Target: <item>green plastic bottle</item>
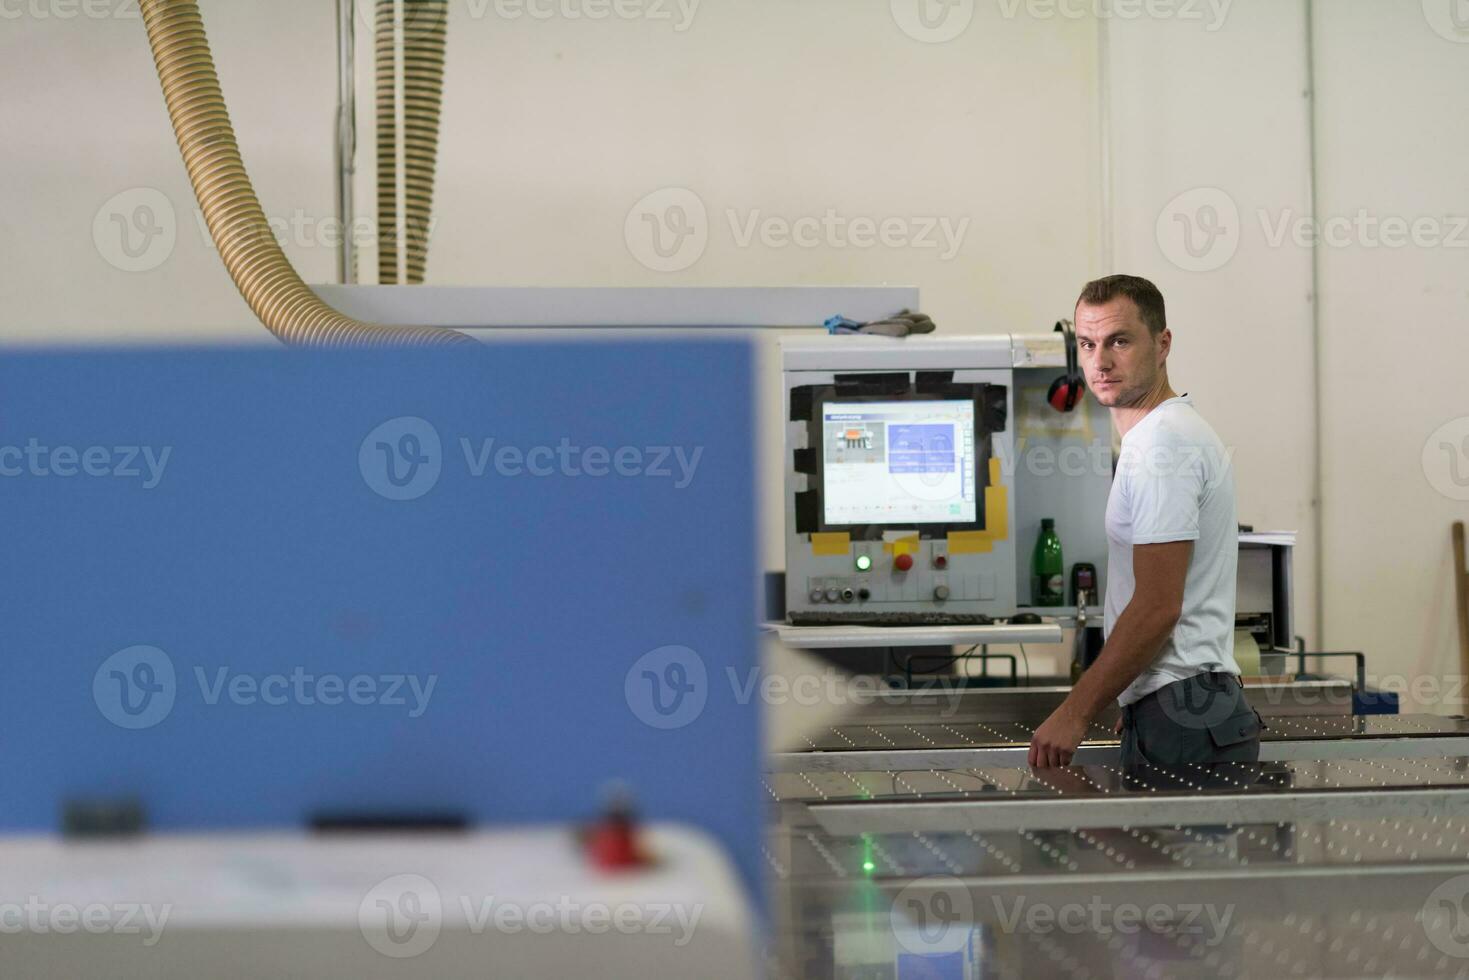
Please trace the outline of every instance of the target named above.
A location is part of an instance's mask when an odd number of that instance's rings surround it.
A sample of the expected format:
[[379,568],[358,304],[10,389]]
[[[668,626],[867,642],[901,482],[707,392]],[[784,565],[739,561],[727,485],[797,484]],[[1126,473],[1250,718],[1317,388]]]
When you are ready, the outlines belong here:
[[1065,599],[1064,566],[1061,542],[1056,532],[1054,518],[1044,518],[1041,523],[1041,531],[1035,546],[1032,563],[1032,601],[1035,606],[1049,607],[1063,606]]

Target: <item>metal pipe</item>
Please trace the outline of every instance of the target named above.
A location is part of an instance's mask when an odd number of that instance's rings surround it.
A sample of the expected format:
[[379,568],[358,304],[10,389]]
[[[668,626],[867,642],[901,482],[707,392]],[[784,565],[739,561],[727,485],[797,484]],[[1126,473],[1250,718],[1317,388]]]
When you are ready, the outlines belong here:
[[[1324,475],[1323,451],[1324,425],[1322,374],[1322,329],[1320,309],[1321,253],[1318,242],[1313,235],[1311,245],[1311,287],[1310,291],[1311,367],[1313,405],[1312,426],[1313,449],[1312,464],[1313,567],[1314,587],[1313,604],[1316,645],[1320,650],[1326,647],[1325,608]],[[1306,79],[1309,206],[1313,224],[1319,215],[1314,22],[1315,0],[1304,0],[1305,57]]]
[[337,0],[338,78],[338,98],[336,136],[336,154],[337,208],[342,237],[338,253],[338,279],[343,285],[356,283],[357,264],[354,234],[355,214],[354,190],[356,145],[355,64],[356,31],[355,14],[355,0]]
[[1114,209],[1112,140],[1110,32],[1108,27],[1109,19],[1104,17],[1097,20],[1097,58],[1099,185],[1099,233],[1100,275],[1114,274]]
[[[984,769],[1029,769],[1028,746],[1013,747],[932,749],[867,750],[775,753],[766,760],[767,772],[867,772]],[[1444,735],[1423,737],[1315,738],[1266,741],[1261,744],[1260,762],[1386,759],[1440,759],[1469,754],[1469,735]],[[1120,744],[1098,740],[1080,745],[1073,758],[1072,766],[1120,766]]]
[[[839,837],[869,834],[1042,831],[1211,824],[1268,824],[1340,820],[1381,820],[1458,819],[1469,815],[1469,789],[1455,786],[1419,787],[1389,791],[1377,787],[1352,790],[1220,791],[1155,793],[1146,792],[1077,794],[1033,799],[990,796],[955,800],[862,801],[809,804],[808,811],[826,833]],[[1249,764],[1241,763],[1241,773],[1247,773]]]

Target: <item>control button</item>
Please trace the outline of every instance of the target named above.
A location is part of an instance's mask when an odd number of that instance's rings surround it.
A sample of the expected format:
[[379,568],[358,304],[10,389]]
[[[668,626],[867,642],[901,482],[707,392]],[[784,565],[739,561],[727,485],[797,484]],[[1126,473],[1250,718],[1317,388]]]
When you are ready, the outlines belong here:
[[894,567],[900,571],[909,571],[913,566],[914,562],[911,554],[903,553],[895,557],[894,562]]
[[847,588],[842,591],[841,596],[842,601],[849,603],[853,601],[855,597],[855,592],[851,588]]
[[863,554],[856,557],[856,566],[857,570],[865,572],[871,569],[872,563],[871,556]]
[[858,590],[858,596],[859,600],[864,601],[868,600],[871,596],[871,593],[869,589],[864,587]]
[[829,602],[835,602],[839,601],[840,595],[839,590],[833,587],[834,588],[828,588],[825,593],[825,599]]
[[617,800],[612,803],[605,814],[584,834],[583,845],[587,859],[600,870],[612,872],[625,871],[638,868],[651,863],[640,844],[640,831],[636,816],[627,801]]
[[935,568],[943,569],[947,567],[947,556],[943,554],[936,554],[933,558],[933,564]]
[[816,588],[810,589],[809,598],[812,603],[818,603],[823,601],[824,593],[822,589]]
[[940,601],[948,599],[950,595],[950,588],[946,585],[937,585],[934,589],[934,595],[935,599]]

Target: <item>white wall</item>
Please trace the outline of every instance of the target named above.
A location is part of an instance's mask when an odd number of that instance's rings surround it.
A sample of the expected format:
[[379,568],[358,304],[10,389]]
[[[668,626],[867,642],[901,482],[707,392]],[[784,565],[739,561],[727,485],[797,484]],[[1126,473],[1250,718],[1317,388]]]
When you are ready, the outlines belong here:
[[[453,3],[437,215],[429,267],[432,282],[555,285],[915,284],[944,331],[1048,329],[1094,266],[1097,197],[1093,173],[1094,23],[1007,18],[997,5],[980,3],[966,29],[945,43],[923,43],[903,32],[886,2],[744,0],[740,3],[705,1],[682,32],[675,21],[504,18],[492,6]],[[692,190],[706,212],[707,247],[688,267],[666,272],[648,269],[626,237],[627,215],[644,196],[667,187]],[[845,221],[901,219],[917,235],[921,219],[939,219],[938,247],[846,247],[841,233],[813,248],[739,240],[752,217],[794,221],[832,209]],[[780,514],[782,430],[772,412],[762,421],[766,567],[783,566]],[[774,336],[762,338],[760,406],[781,403]],[[373,192],[366,172],[357,186],[365,202]],[[376,261],[368,254],[362,267],[370,277]]]
[[[433,281],[442,283],[571,284],[918,282],[949,329],[1004,329],[1047,321],[1090,265],[1096,200],[1090,184],[1093,26],[1089,21],[1039,22],[981,5],[968,29],[947,44],[923,44],[902,33],[885,4],[751,2],[698,4],[687,31],[670,22],[503,19],[492,4],[455,0]],[[112,0],[123,17],[22,17],[0,21],[0,120],[7,146],[0,168],[7,192],[0,325],[6,339],[164,336],[253,328],[201,234],[135,7],[127,0]],[[269,215],[320,221],[333,215],[331,143],[335,56],[331,0],[206,0],[201,4],[246,162]],[[936,248],[738,247],[724,212],[793,219],[831,207],[844,218],[943,217],[968,224],[958,252],[945,260]],[[704,198],[712,223],[709,250],[688,271],[661,274],[640,266],[623,239],[624,218],[641,195],[664,186],[688,186]],[[156,269],[129,274],[109,266],[92,241],[93,217],[112,195],[138,186],[161,190],[179,212],[178,245]],[[308,234],[291,233],[286,247],[308,281],[333,277],[334,250]],[[371,106],[364,101],[361,200],[371,217]],[[370,89],[371,61],[362,64],[364,93]]]
[[[0,6],[0,189],[0,341],[11,342],[129,341],[186,337],[257,341],[263,332],[229,280],[203,230],[170,124],[135,0],[46,3],[34,17],[30,2]],[[214,1],[203,4],[217,63],[247,165],[269,214],[289,218],[298,211],[317,220],[334,214],[330,151],[335,96],[334,13],[326,0],[254,0],[247,4]],[[176,211],[176,243],[170,252],[162,236],[142,256],[148,271],[124,272],[104,259],[103,250],[118,256],[118,229],[109,228],[100,251],[93,238],[94,217],[114,195],[143,188],[162,195]],[[308,280],[333,276],[335,255],[325,246],[293,245],[289,252]],[[109,16],[83,16],[87,9]]]
[[[1469,127],[1465,126],[1464,98],[1469,89],[1469,29],[1447,37],[1435,32],[1418,0],[1335,0],[1316,4],[1320,215],[1322,219],[1367,217],[1363,231],[1335,235],[1320,248],[1323,340],[1327,640],[1334,649],[1366,649],[1373,670],[1425,684],[1419,703],[1435,704],[1434,684],[1443,683],[1444,709],[1454,708],[1465,671],[1457,650],[1449,529],[1452,520],[1469,520],[1469,286]],[[1409,227],[1406,243],[1381,223],[1394,221]],[[1447,29],[1448,1],[1434,9]],[[1415,244],[1411,223],[1425,220]]]
[[[467,3],[454,3],[441,175],[442,220],[433,237],[432,277],[439,282],[566,284],[918,283],[929,308],[950,329],[1001,329],[1046,323],[1089,264],[1095,199],[1089,183],[1094,38],[1091,23],[1009,20],[984,3],[965,32],[945,44],[922,44],[901,32],[886,3],[853,4],[845,0],[707,2],[683,33],[664,22],[475,19]],[[847,219],[940,217],[966,232],[956,253],[930,248],[740,246],[728,213],[794,219],[831,208]],[[644,194],[669,186],[692,189],[708,209],[709,246],[687,270],[657,273],[640,264],[623,237],[627,213]]]
[[[1107,23],[1116,269],[1152,278],[1164,293],[1174,340],[1169,372],[1175,390],[1191,394],[1198,408],[1234,452],[1240,521],[1260,528],[1301,530],[1296,565],[1296,632],[1315,637],[1311,473],[1314,439],[1312,431],[1310,253],[1272,248],[1259,223],[1258,213],[1309,213],[1309,151],[1304,7],[1299,1],[1235,0],[1222,21],[1147,17]],[[1217,226],[1228,233],[1210,238],[1203,228]],[[1182,235],[1190,227],[1194,238],[1192,255]]]
[[[1118,268],[1157,269],[1176,332],[1174,387],[1191,389],[1202,409],[1237,453],[1241,520],[1304,531],[1296,564],[1298,629],[1317,648],[1364,651],[1372,674],[1394,689],[1426,684],[1406,708],[1455,710],[1459,675],[1448,537],[1449,521],[1469,517],[1469,407],[1461,377],[1469,356],[1469,232],[1454,219],[1469,216],[1469,133],[1462,124],[1462,98],[1469,85],[1469,31],[1452,32],[1451,0],[1320,0],[1314,4],[1317,215],[1311,212],[1305,1],[1235,0],[1217,32],[1165,17],[1107,24]],[[1313,428],[1311,267],[1320,267],[1322,520],[1324,632],[1314,622],[1311,459],[1318,445]],[[1378,227],[1353,230],[1359,212],[1370,221],[1431,219],[1424,234],[1454,238],[1454,244],[1381,246]],[[1211,206],[1228,235],[1195,238],[1197,256],[1185,249],[1176,215],[1200,224]],[[1312,251],[1312,227],[1330,233]],[[1439,442],[1455,444],[1459,470]],[[1346,218],[1346,230],[1326,223]]]

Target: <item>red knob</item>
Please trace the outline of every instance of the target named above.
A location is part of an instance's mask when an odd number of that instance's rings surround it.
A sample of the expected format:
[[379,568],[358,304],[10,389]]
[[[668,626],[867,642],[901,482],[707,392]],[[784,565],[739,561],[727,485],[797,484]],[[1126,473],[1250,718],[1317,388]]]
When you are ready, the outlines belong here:
[[894,562],[895,568],[900,571],[907,571],[911,569],[913,565],[913,559],[911,554],[903,553],[895,557]]
[[621,814],[612,814],[590,829],[584,843],[587,854],[593,864],[604,871],[617,871],[641,867],[649,863],[639,845],[637,829],[629,817]]

